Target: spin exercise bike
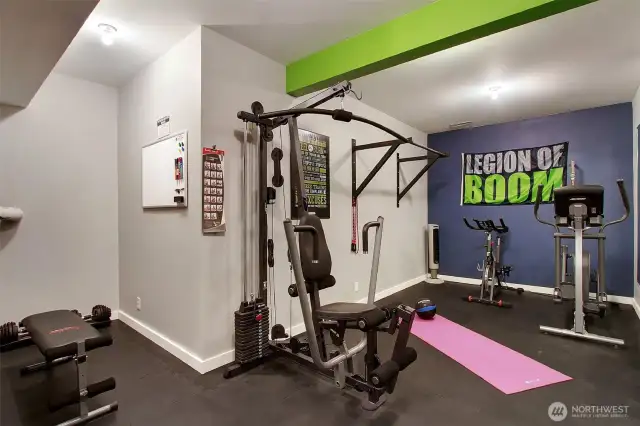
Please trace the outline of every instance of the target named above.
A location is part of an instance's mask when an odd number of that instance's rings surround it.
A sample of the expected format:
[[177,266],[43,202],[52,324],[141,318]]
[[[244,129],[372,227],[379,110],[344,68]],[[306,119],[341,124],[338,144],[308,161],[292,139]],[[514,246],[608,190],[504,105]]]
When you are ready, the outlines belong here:
[[[561,303],[568,298],[565,291],[567,286],[575,286],[574,296],[575,304],[571,328],[563,329],[544,326],[540,326],[540,332],[569,337],[580,338],[623,347],[624,340],[590,333],[586,330],[585,317],[588,313],[603,317],[607,307],[605,260],[605,227],[622,222],[630,215],[630,206],[623,180],[616,180],[625,211],[622,218],[603,224],[603,211],[604,189],[602,185],[579,185],[556,188],[553,192],[555,216],[555,224],[540,218],[538,214],[542,184],[535,188],[535,200],[534,215],[540,223],[554,227],[555,250],[555,275],[554,302]],[[598,266],[596,275],[597,289],[594,297],[590,296],[589,288],[591,280],[590,256],[583,248],[583,239],[596,239],[598,246]],[[573,283],[563,281],[563,239],[573,239],[575,242]],[[560,227],[571,229],[572,233],[560,233]],[[585,231],[598,226],[598,232],[586,233]]]
[[[510,230],[501,217],[499,227],[491,220],[482,220],[473,219],[477,226],[473,226],[463,217],[464,224],[472,230],[485,232],[486,238],[485,251],[485,258],[482,265],[478,265],[477,269],[482,273],[482,279],[479,297],[469,296],[464,298],[465,301],[479,303],[506,308],[511,308],[512,304],[499,299],[502,290],[516,291],[520,295],[525,291],[521,288],[506,287],[505,278],[509,276],[512,270],[512,266],[500,264],[500,252],[502,235],[507,233]],[[496,242],[494,251],[493,235],[494,231],[496,234]]]

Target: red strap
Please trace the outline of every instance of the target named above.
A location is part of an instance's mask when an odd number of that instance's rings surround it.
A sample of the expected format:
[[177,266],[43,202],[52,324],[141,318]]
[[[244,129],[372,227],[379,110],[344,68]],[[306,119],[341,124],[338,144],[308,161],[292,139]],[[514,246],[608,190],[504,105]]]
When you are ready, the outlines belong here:
[[358,207],[357,198],[352,198],[352,225],[351,248],[351,252],[356,253],[358,252]]

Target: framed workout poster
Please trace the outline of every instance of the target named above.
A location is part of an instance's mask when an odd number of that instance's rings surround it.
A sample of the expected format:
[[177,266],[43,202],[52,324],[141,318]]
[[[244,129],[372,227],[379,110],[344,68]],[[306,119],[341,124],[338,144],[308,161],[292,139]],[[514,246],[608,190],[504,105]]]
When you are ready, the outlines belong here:
[[[312,212],[322,219],[326,219],[330,218],[330,176],[329,172],[330,168],[329,146],[330,140],[328,136],[323,135],[309,131],[300,129],[299,133],[300,149],[302,160],[304,183],[308,199],[309,207],[309,212]],[[291,200],[291,211],[295,219],[298,206],[295,206],[295,198],[292,193]],[[296,161],[293,158],[291,162]]]
[[203,233],[218,233],[226,231],[226,221],[224,211],[224,151],[214,148],[208,148],[204,147],[202,153],[203,164],[202,171],[202,207],[202,225]]

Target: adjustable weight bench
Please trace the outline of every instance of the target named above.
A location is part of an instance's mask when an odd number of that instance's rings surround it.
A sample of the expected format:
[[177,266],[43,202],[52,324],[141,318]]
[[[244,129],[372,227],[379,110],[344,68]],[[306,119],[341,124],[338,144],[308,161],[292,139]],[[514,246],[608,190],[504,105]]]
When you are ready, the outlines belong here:
[[67,310],[58,310],[31,315],[22,321],[23,328],[30,334],[32,342],[36,345],[44,357],[45,361],[24,367],[20,370],[22,375],[49,369],[62,364],[73,361],[76,365],[77,377],[77,389],[69,393],[58,395],[50,395],[49,404],[50,411],[54,411],[72,404],[79,403],[80,415],[57,426],[80,425],[117,410],[118,406],[117,401],[89,412],[86,403],[88,399],[107,391],[115,389],[115,381],[112,377],[93,384],[87,385],[86,372],[87,352],[97,348],[111,345],[113,340],[108,334],[102,334],[76,314]]

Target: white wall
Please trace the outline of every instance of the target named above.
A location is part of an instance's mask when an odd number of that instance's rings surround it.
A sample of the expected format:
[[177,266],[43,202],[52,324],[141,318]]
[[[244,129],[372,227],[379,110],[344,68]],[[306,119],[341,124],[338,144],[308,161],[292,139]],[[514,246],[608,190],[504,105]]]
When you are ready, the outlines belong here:
[[24,211],[25,217],[17,226],[4,224],[0,226],[0,321],[18,321],[30,314],[55,309],[76,309],[88,314],[94,304],[105,304],[118,309],[117,175],[117,92],[112,88],[51,73],[27,109],[16,112],[0,120],[0,182],[0,206],[19,206]]
[[634,143],[633,147],[634,151],[634,218],[634,251],[635,255],[634,270],[634,279],[636,280],[635,293],[635,298],[638,305],[640,305],[640,283],[638,280],[638,259],[639,255],[638,248],[638,228],[639,224],[638,213],[638,198],[639,194],[638,183],[638,160],[639,162],[638,153],[638,129],[640,126],[640,88],[639,88],[633,101],[633,123]]
[[[225,236],[204,236],[207,243],[201,257],[211,279],[203,297],[205,305],[203,324],[217,324],[203,333],[205,343],[204,352],[209,356],[224,353],[230,356],[233,345],[233,313],[238,307],[241,295],[240,237],[241,233],[240,206],[240,142],[244,124],[235,117],[239,110],[250,110],[251,102],[259,100],[267,111],[288,108],[299,101],[285,95],[285,67],[207,28],[203,28],[202,84],[203,145],[215,144],[227,152],[226,161],[226,187],[227,231]],[[300,117],[300,127],[331,137],[331,219],[323,221],[333,260],[333,273],[339,283],[333,288],[322,292],[323,304],[335,301],[355,301],[366,297],[370,268],[371,256],[350,254],[351,213],[351,139],[355,138],[360,144],[392,139],[387,135],[364,124],[336,122],[327,117],[308,117]],[[401,208],[396,210],[396,169],[394,155],[360,197],[360,226],[380,215],[385,216],[385,230],[378,286],[380,291],[425,274],[423,230],[426,224],[426,179],[422,180],[401,203]],[[278,321],[289,327],[289,305],[294,306],[292,325],[301,323],[298,299],[291,299],[287,293],[290,277],[283,226],[284,219],[282,189],[277,189],[277,203],[273,207],[273,228],[276,251],[275,283]],[[349,97],[345,102],[345,108],[386,125],[426,145],[426,135]],[[358,154],[358,171],[361,181],[386,150],[379,149]],[[286,196],[289,201],[288,131],[286,127],[275,131],[273,143],[268,147],[279,146],[281,129],[285,155],[283,164]],[[407,164],[407,182],[422,165]],[[338,99],[322,106],[331,109],[341,107]],[[405,156],[417,151],[403,146],[399,151]],[[360,281],[359,292],[354,292],[354,281]],[[193,208],[200,208],[199,199]]]
[[[120,306],[122,311],[197,355],[201,354],[202,343],[200,333],[202,288],[207,285],[207,260],[202,247],[203,239],[201,232],[198,177],[200,168],[199,148],[201,143],[201,77],[200,60],[201,54],[200,29],[198,29],[141,72],[120,91],[118,124],[118,162],[120,290]],[[141,204],[141,148],[157,139],[156,119],[167,115],[171,117],[171,132],[188,130],[189,209],[143,210]],[[136,297],[141,297],[142,310],[136,311]]]

